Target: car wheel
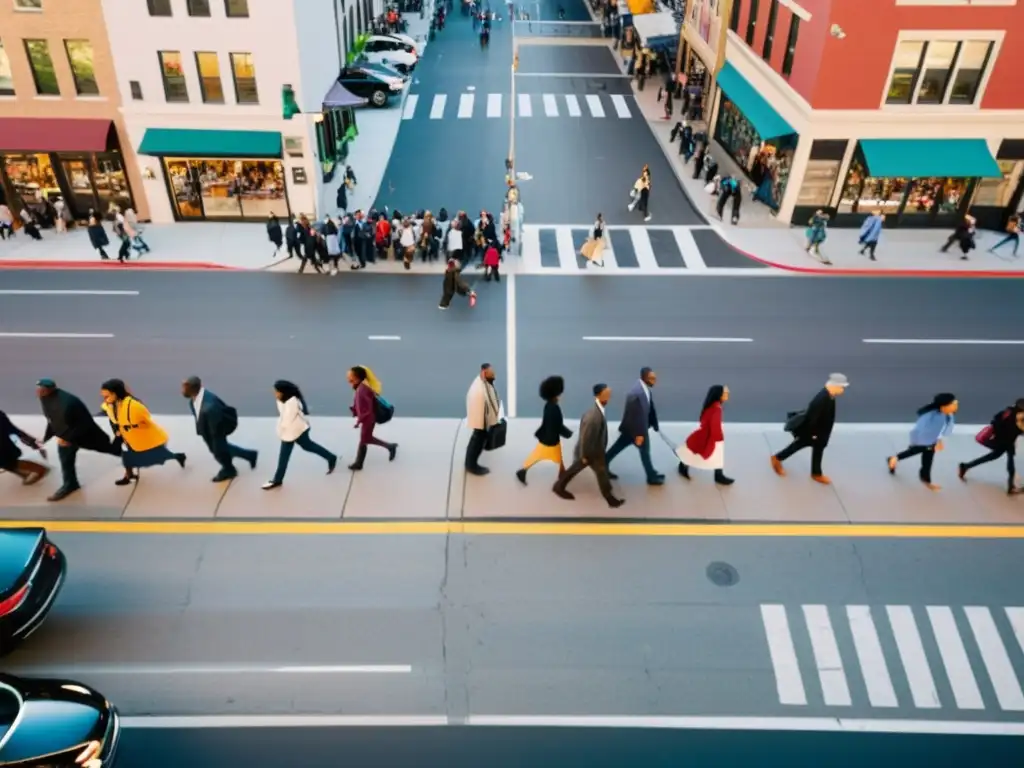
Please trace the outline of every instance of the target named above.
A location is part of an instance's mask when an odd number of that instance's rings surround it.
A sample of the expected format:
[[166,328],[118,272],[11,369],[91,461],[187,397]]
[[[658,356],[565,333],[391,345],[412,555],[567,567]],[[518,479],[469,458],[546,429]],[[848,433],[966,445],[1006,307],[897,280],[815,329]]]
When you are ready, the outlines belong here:
[[375,89],[371,96],[371,102],[374,107],[380,108],[386,106],[388,99],[388,95],[386,91],[382,89]]

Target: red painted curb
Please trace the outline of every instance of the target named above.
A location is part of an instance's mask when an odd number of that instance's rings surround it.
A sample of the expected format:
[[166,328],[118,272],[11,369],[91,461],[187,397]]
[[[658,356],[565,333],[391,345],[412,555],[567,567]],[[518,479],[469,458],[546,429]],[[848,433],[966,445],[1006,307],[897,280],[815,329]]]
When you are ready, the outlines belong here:
[[51,261],[46,262],[33,260],[0,260],[0,269],[39,270],[55,269],[68,270],[163,270],[167,271],[176,270],[180,271],[189,270],[203,271],[216,270],[239,270],[243,268],[232,267],[211,263],[198,262],[192,263],[160,262],[130,262],[123,265],[116,261],[104,262]]

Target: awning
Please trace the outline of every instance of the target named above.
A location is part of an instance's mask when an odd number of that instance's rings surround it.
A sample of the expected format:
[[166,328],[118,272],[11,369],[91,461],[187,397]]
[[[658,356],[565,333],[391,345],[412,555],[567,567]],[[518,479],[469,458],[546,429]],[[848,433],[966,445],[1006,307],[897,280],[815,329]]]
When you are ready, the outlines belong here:
[[633,26],[643,45],[651,48],[676,44],[679,37],[679,28],[672,14],[667,12],[655,13],[634,14],[633,19]]
[[335,109],[347,107],[358,107],[366,104],[367,100],[353,95],[341,82],[335,82],[324,98],[323,103],[323,109]]
[[2,118],[0,122],[0,151],[13,152],[102,152],[108,150],[112,126],[111,120],[55,118]]
[[873,177],[880,178],[902,177],[907,178],[940,177],[965,178],[979,177],[997,178],[1003,175],[985,140],[981,139],[865,139],[860,142],[869,174]]
[[754,88],[727,60],[717,76],[717,83],[733,103],[739,108],[754,127],[762,140],[766,140],[797,133],[788,123]]
[[261,158],[282,157],[282,139],[280,133],[265,131],[176,129],[150,128],[146,130],[138,150],[139,154],[157,156],[198,157],[232,157]]

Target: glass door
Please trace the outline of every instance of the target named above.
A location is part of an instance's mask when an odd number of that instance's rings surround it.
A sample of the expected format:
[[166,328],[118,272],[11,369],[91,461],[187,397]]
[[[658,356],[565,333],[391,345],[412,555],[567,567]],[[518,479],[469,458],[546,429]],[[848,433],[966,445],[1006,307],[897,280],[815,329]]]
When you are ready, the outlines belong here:
[[165,169],[178,218],[182,220],[196,220],[205,218],[202,203],[200,173],[199,164],[185,159],[164,159]]
[[131,194],[128,186],[122,161],[119,155],[113,154],[95,156],[94,183],[101,210],[105,212],[109,210],[114,206],[123,211],[132,206]]
[[90,175],[89,163],[85,160],[73,159],[63,159],[62,165],[69,192],[68,204],[73,218],[77,220],[86,220],[91,210],[95,210],[102,218],[106,211],[98,206],[95,193]]

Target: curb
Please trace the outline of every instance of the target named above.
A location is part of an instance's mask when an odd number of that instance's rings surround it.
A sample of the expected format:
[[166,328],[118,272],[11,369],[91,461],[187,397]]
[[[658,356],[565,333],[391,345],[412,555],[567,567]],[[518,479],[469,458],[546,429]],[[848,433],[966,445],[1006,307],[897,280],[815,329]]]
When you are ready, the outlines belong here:
[[126,264],[97,262],[67,261],[58,260],[45,262],[32,260],[1,260],[0,269],[23,270],[140,270],[167,271],[208,271],[212,270],[227,271],[247,271],[247,268],[235,267],[206,262],[130,262]]

